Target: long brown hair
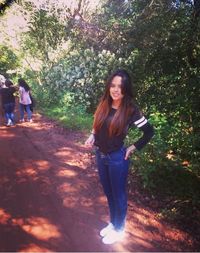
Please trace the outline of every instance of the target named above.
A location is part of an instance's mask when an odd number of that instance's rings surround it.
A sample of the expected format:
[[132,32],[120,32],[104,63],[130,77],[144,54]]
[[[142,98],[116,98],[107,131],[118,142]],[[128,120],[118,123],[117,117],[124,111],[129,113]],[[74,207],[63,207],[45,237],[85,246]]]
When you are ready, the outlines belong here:
[[120,76],[122,79],[121,91],[124,96],[123,96],[121,104],[114,116],[109,125],[109,136],[118,135],[120,135],[123,131],[128,119],[130,115],[133,111],[133,95],[130,75],[128,73],[126,70],[121,69],[116,71],[108,78],[106,85],[105,91],[96,110],[94,115],[94,119],[93,128],[96,134],[99,131],[107,117],[112,107],[112,99],[110,95],[110,88],[112,81],[115,76]]
[[29,85],[27,83],[24,79],[20,78],[19,80],[18,78],[18,82],[19,86],[23,87],[25,90],[25,91],[29,91],[30,89]]

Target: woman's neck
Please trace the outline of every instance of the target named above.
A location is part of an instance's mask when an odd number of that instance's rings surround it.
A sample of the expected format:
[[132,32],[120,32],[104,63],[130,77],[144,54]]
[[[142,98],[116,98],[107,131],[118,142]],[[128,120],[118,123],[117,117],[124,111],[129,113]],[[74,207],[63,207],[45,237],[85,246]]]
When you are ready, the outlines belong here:
[[121,101],[112,101],[112,108],[114,109],[118,109],[120,107]]

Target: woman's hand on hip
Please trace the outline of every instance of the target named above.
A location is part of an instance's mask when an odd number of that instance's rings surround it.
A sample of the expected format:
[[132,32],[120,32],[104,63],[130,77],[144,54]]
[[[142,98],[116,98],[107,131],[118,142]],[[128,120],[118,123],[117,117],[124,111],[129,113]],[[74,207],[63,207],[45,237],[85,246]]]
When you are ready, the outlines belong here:
[[125,160],[126,160],[130,157],[131,153],[133,153],[136,149],[137,148],[133,145],[132,145],[126,149]]
[[88,138],[85,142],[85,146],[88,147],[92,147],[94,143],[95,139],[95,138],[94,134],[90,134],[90,136]]

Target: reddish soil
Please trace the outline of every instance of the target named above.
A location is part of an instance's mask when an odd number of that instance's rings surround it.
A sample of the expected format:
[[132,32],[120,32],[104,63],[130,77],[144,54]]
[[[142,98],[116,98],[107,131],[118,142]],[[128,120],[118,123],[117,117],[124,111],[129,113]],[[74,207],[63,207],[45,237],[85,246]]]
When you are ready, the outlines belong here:
[[190,235],[156,219],[156,213],[134,201],[129,201],[129,205],[126,230],[126,238],[123,242],[112,245],[103,245],[98,231],[106,224],[108,211],[105,198],[100,185],[95,165],[93,153],[84,147],[85,133],[71,131],[64,129],[53,122],[38,114],[34,114],[34,123],[25,123],[10,127],[0,126],[0,252],[56,252],[60,251],[81,252],[103,252],[126,251],[130,252],[139,251],[147,252],[164,251],[192,251],[192,239]]

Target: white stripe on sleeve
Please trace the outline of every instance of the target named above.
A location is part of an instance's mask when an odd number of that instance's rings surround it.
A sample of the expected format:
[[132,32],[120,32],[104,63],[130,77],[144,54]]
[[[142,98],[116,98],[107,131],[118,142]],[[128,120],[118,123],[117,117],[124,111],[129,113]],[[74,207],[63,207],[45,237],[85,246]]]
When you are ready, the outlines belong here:
[[145,120],[136,126],[139,128],[146,124],[147,123],[147,119],[145,119]]
[[133,123],[136,125],[137,125],[146,119],[145,118],[144,116],[138,120]]

